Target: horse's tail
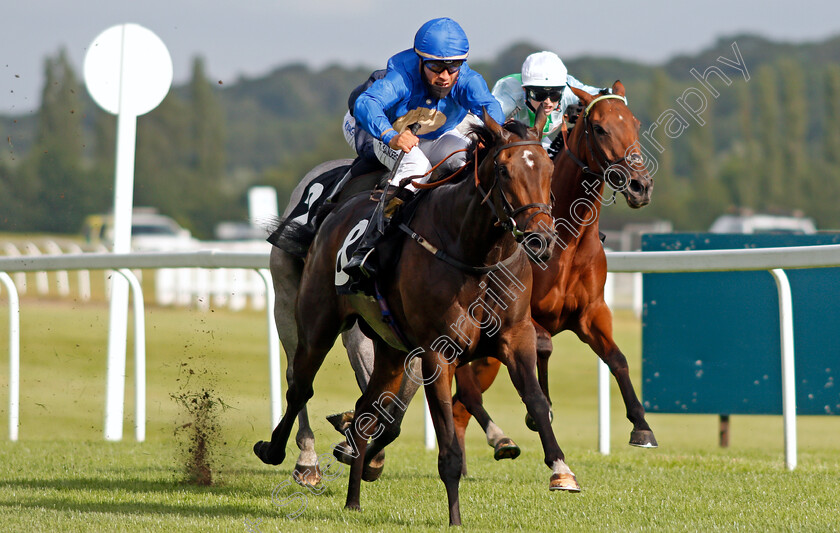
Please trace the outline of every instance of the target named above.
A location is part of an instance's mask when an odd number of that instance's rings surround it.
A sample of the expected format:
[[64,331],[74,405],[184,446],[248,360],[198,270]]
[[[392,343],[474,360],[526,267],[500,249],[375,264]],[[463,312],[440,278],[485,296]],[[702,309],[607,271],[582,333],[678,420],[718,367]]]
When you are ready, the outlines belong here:
[[267,239],[268,242],[290,254],[294,255],[301,258],[305,258],[309,248],[315,236],[317,230],[310,224],[302,224],[289,218],[281,220],[275,230],[271,233]]

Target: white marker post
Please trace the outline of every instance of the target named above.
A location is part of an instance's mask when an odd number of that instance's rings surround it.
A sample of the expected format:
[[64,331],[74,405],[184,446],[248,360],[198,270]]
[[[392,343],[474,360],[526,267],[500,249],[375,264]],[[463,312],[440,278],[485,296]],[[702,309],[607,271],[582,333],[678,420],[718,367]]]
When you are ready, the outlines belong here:
[[[136,132],[136,118],[154,109],[168,93],[173,77],[172,60],[164,43],[152,31],[135,24],[124,24],[110,27],[95,38],[87,51],[84,62],[84,78],[90,95],[99,106],[118,117],[117,122],[114,209],[114,253],[130,253]],[[122,439],[126,362],[128,283],[122,276],[112,276],[108,354],[105,420],[105,440],[118,441]]]

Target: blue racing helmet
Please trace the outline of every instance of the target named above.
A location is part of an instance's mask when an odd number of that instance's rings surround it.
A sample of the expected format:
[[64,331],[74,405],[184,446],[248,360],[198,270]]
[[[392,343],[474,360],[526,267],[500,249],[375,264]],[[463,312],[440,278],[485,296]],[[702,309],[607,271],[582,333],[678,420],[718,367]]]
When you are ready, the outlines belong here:
[[469,44],[466,34],[459,24],[450,18],[437,18],[426,22],[416,33],[414,41],[414,51],[424,60],[466,60],[469,50]]

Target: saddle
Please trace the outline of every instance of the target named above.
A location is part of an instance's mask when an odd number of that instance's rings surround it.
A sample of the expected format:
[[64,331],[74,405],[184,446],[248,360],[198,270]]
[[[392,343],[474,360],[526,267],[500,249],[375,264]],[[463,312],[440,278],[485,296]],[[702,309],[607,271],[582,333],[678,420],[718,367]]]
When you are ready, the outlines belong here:
[[[376,291],[375,282],[380,281],[385,282],[394,271],[401,255],[402,245],[407,235],[399,229],[400,224],[408,224],[412,220],[422,198],[427,191],[422,190],[417,193],[394,214],[392,219],[385,228],[384,233],[376,245],[376,252],[373,259],[377,261],[377,269],[379,273],[376,278],[363,278],[356,280],[351,279],[344,273],[342,269],[362,240],[361,238],[365,228],[358,225],[349,231],[345,241],[345,245],[339,251],[336,261],[336,291],[342,295],[362,293],[376,298]],[[358,223],[375,224],[376,220],[371,220],[375,208],[384,190],[378,189],[371,192],[369,212]]]
[[[268,242],[284,251],[301,259],[305,259],[309,248],[323,220],[339,201],[362,191],[373,189],[381,179],[386,169],[378,161],[372,162],[368,159],[358,157],[349,165],[331,166],[311,180],[301,194],[297,203],[279,223],[277,227],[267,238]],[[349,170],[349,180],[341,186],[341,190],[336,194],[331,194],[347,174]],[[331,195],[335,198],[333,202],[327,202]]]

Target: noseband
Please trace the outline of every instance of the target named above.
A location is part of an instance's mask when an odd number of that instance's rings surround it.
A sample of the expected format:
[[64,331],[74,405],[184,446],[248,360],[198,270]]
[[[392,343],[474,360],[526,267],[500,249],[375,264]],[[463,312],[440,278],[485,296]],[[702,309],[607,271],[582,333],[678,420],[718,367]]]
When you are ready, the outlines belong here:
[[488,204],[499,225],[512,234],[517,242],[521,242],[529,233],[518,228],[514,217],[521,213],[530,209],[536,209],[525,221],[522,228],[527,228],[530,222],[541,212],[551,217],[551,207],[544,203],[530,203],[514,209],[498,184],[502,166],[496,159],[503,150],[517,146],[534,145],[543,146],[539,141],[516,141],[499,146],[492,152],[491,157],[494,167],[494,181],[486,193],[478,181],[478,166],[475,167],[475,184],[479,193],[483,198],[482,203],[485,203],[494,190],[497,189],[503,217],[498,212],[494,201]]

